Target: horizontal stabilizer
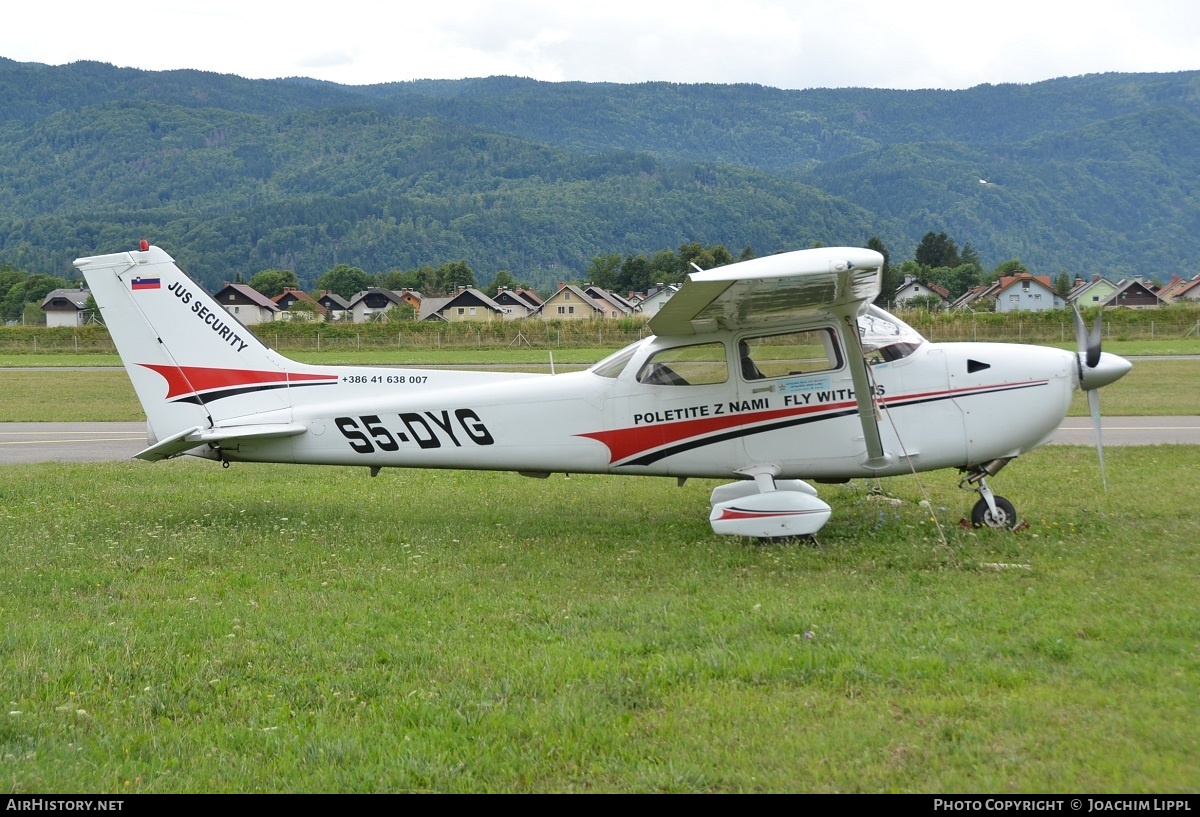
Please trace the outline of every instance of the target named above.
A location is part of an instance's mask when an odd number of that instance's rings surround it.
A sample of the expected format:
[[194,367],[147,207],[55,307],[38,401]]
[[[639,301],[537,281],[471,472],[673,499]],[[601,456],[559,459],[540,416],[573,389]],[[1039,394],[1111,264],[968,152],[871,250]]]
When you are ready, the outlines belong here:
[[138,453],[135,458],[151,461],[166,459],[177,456],[195,447],[208,443],[221,443],[236,440],[240,441],[259,439],[266,439],[298,435],[306,432],[306,426],[298,423],[276,423],[221,427],[206,429],[195,427],[185,430]]
[[150,461],[156,461],[176,456],[200,444],[193,436],[202,429],[198,425],[164,439],[136,454],[134,458]]

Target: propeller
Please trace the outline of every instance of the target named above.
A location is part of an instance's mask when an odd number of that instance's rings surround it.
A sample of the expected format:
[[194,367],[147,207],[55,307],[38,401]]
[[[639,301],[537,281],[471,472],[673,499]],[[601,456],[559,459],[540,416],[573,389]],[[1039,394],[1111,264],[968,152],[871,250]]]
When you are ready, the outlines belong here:
[[1079,384],[1087,396],[1089,411],[1092,419],[1103,487],[1107,492],[1107,484],[1104,464],[1099,394],[1096,388],[1088,389],[1086,385],[1086,373],[1097,366],[1101,357],[1102,315],[1098,311],[1096,321],[1089,335],[1081,314],[1076,306],[1072,304],[1078,350]]
[[1099,393],[1099,388],[1118,379],[1130,370],[1131,364],[1126,360],[1115,355],[1101,353],[1102,314],[1098,313],[1094,325],[1089,333],[1077,307],[1072,303],[1078,352],[1077,358],[1079,387],[1085,391],[1092,420],[1102,480],[1106,492],[1107,486],[1104,464]]

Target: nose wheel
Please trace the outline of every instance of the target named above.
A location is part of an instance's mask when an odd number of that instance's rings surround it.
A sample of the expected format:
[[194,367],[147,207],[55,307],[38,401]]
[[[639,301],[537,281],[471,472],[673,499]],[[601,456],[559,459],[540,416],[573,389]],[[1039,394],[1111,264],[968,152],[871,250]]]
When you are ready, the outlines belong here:
[[971,513],[971,522],[974,527],[984,527],[1010,530],[1016,527],[1017,521],[1015,508],[1011,502],[1002,496],[991,495],[993,508],[985,498],[981,498],[973,507]]
[[[1014,505],[1006,498],[993,494],[985,479],[989,472],[985,467],[973,472],[963,479],[959,486],[967,490],[977,490],[981,497],[974,505],[971,512],[971,524],[976,527],[1012,530],[1017,527],[1018,519]],[[989,473],[994,474],[1004,464],[1000,464]]]

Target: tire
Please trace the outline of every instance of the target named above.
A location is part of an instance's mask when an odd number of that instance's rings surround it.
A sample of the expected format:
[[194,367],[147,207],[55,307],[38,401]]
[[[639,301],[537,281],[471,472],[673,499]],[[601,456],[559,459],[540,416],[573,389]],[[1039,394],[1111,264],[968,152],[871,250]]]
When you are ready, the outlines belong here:
[[993,515],[986,501],[981,498],[974,506],[971,513],[971,522],[974,527],[985,527],[997,529],[1013,529],[1017,524],[1017,517],[1015,508],[1011,502],[1002,496],[994,496],[997,513]]

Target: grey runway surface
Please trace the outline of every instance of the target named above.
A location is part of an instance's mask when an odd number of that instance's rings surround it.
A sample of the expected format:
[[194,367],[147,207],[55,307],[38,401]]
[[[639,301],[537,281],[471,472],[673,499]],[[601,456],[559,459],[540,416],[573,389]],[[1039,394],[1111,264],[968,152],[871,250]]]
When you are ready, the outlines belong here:
[[[1160,416],[1156,417],[1102,417],[1102,437],[1105,445],[1200,444],[1200,416]],[[1079,445],[1094,446],[1094,432],[1091,417],[1068,417],[1061,424],[1052,444]]]
[[106,462],[130,459],[137,453],[147,447],[146,422],[77,422],[73,423],[0,423],[0,465],[48,462]]
[[[127,460],[147,446],[145,422],[95,422],[91,423],[0,423],[0,465],[48,462],[105,462]],[[1102,423],[1104,446],[1170,444],[1200,445],[1200,416],[1175,417],[1104,417]],[[1090,417],[1071,417],[1064,420],[1052,444],[1094,446],[1094,435]]]

